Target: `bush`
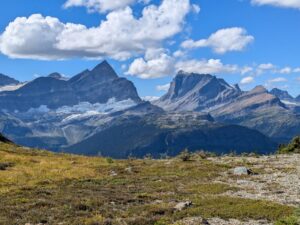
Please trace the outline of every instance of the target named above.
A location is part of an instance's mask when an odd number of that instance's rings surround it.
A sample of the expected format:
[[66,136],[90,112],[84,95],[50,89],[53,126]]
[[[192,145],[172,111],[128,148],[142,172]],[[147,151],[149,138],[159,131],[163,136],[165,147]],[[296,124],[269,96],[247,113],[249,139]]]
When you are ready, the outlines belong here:
[[115,161],[111,158],[106,158],[106,162],[109,164],[113,164],[114,162]]
[[286,145],[280,145],[278,150],[278,154],[285,154],[296,153],[300,153],[300,136],[296,137],[295,137],[290,144]]
[[194,154],[197,156],[201,159],[206,159],[210,157],[216,157],[216,154],[211,152],[206,152],[208,151],[200,150],[202,151],[198,151]]
[[180,154],[179,157],[183,162],[185,162],[190,161],[192,157],[192,156],[188,149],[183,150]]

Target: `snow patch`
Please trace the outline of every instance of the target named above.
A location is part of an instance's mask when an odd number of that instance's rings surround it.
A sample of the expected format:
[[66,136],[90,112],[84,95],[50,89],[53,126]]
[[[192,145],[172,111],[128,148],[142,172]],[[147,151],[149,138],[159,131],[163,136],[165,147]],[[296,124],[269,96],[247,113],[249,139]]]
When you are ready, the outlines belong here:
[[8,85],[0,87],[0,92],[9,91],[13,91],[17,90],[25,85],[27,83],[21,83],[23,84],[12,85]]
[[60,108],[55,111],[57,114],[64,115],[69,115],[63,121],[63,122],[67,122],[71,120],[83,119],[88,118],[92,116],[99,115],[103,115],[107,114],[124,110],[132,107],[137,105],[133,100],[129,99],[121,101],[116,101],[115,98],[111,98],[113,99],[109,99],[107,103],[102,103],[104,104],[98,103],[92,104],[88,102],[82,102],[77,105],[71,106],[65,106]]
[[286,100],[282,100],[282,101],[285,105],[289,105],[300,106],[300,103],[288,101]]
[[143,99],[141,100],[152,102],[157,100],[161,97],[155,96],[146,96],[141,98]]

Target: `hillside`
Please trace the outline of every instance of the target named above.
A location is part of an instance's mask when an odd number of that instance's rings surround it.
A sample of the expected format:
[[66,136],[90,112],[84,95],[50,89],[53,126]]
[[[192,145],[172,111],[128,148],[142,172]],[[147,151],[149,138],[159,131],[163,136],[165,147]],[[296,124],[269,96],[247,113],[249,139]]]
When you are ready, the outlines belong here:
[[[0,225],[23,224],[123,224],[134,224],[138,225],[149,224],[161,225],[168,224],[209,224],[213,225],[232,224],[272,224],[285,217],[291,216],[300,202],[299,193],[299,165],[300,155],[263,156],[259,157],[214,157],[208,158],[202,153],[194,154],[189,161],[184,161],[179,157],[170,159],[154,160],[150,159],[138,160],[133,159],[121,160],[114,160],[107,158],[78,156],[65,154],[57,154],[20,147],[10,144],[0,143]],[[233,175],[232,170],[238,166],[245,166],[253,171],[256,175],[239,176]]]

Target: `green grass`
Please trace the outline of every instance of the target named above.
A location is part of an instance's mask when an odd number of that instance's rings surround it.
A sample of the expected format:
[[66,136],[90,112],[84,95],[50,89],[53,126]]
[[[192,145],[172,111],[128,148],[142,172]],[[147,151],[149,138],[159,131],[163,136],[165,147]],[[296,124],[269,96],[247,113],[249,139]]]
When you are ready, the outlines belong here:
[[[183,218],[191,216],[200,216],[208,218],[217,216],[224,219],[233,218],[242,220],[253,219],[266,219],[272,221],[276,221],[293,215],[294,208],[266,201],[261,201],[229,197],[223,194],[229,190],[234,192],[237,188],[216,182],[217,178],[230,169],[230,165],[214,163],[205,159],[198,158],[185,162],[179,159],[161,160],[153,160],[149,159],[141,160],[116,160],[94,157],[87,157],[62,154],[55,154],[44,151],[30,150],[7,144],[0,144],[0,163],[11,165],[0,171],[0,224],[5,225],[30,223],[65,224],[86,224],[90,225],[101,224],[118,224],[123,223],[140,225],[149,224],[171,224]],[[189,200],[193,202],[193,206],[180,212],[175,212],[173,208],[176,202],[184,200]]]

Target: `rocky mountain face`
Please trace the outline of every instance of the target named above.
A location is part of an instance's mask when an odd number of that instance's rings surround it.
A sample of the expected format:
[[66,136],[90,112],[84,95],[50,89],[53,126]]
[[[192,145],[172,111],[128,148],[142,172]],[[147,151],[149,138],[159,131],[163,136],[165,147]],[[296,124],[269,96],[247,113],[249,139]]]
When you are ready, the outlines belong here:
[[235,125],[228,125],[215,122],[211,115],[192,112],[190,113],[171,113],[136,115],[128,114],[120,116],[103,129],[86,139],[74,145],[67,147],[64,151],[80,154],[110,156],[116,158],[126,158],[130,156],[141,157],[150,154],[154,157],[158,158],[162,155],[174,156],[178,154],[186,147],[191,151],[203,149],[221,154],[236,150],[237,153],[246,152],[253,152],[264,153],[272,151],[276,148],[276,144],[267,137],[257,131]]
[[153,104],[141,100],[133,83],[124,78],[119,77],[110,65],[105,61],[90,70],[86,70],[68,80],[57,72],[45,77],[41,77],[9,91],[0,91],[0,131],[16,143],[31,147],[37,147],[57,151],[64,151],[89,155],[95,155],[99,154],[121,158],[131,155],[141,157],[148,154],[158,157],[162,154],[175,155],[185,148],[192,150],[205,150],[224,153],[234,150],[238,152],[270,152],[276,149],[276,143],[271,139],[280,140],[285,140],[299,133],[300,124],[299,115],[295,109],[291,109],[277,97],[260,86],[248,92],[242,92],[237,85],[231,86],[223,80],[210,75],[204,75],[181,72],[175,77],[167,94]]
[[101,103],[106,103],[108,100],[113,98],[117,101],[131,99],[136,102],[141,102],[133,83],[124,78],[119,78],[109,64],[105,60],[91,71],[87,70],[75,76],[69,80],[62,79],[61,75],[57,73],[51,74],[46,77],[40,77],[28,83],[16,90],[0,92],[0,106],[1,110],[26,112],[31,109],[35,109],[44,106],[51,110],[66,106],[72,106],[80,103],[80,102]]
[[209,110],[207,109],[218,107],[226,103],[231,101],[242,93],[242,92],[238,86],[231,86],[222,79],[219,79],[214,76],[205,74],[186,73],[182,71],[177,74],[177,75],[172,82],[168,93],[154,103],[168,111],[198,111]]
[[275,96],[279,98],[280,100],[293,101],[295,100],[287,91],[281,90],[277,88],[275,88],[271,90],[270,93]]
[[286,106],[287,107],[292,111],[297,114],[300,114],[300,97],[297,97],[295,98],[292,96],[286,91],[284,91],[276,88],[274,89],[273,89],[269,92],[279,98]]
[[300,115],[288,107],[275,96],[271,94],[263,87],[259,86],[248,92],[246,92],[227,105],[211,112],[214,117],[220,121],[228,123],[238,124],[244,126],[255,129],[276,140],[279,142],[284,142],[288,141],[295,136],[299,134],[300,130]]
[[0,88],[1,86],[14,85],[19,84],[20,82],[6,75],[0,73]]
[[210,113],[217,121],[245,126],[257,130],[278,141],[287,141],[300,133],[300,118],[297,107],[291,107],[285,104],[280,98],[285,99],[293,98],[287,93],[277,89],[268,92],[263,86],[259,86],[248,92],[243,92],[236,86],[232,87],[223,80],[210,75],[194,74],[188,74],[180,72],[174,79],[167,94],[154,103],[168,111],[193,111]]

